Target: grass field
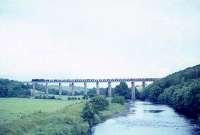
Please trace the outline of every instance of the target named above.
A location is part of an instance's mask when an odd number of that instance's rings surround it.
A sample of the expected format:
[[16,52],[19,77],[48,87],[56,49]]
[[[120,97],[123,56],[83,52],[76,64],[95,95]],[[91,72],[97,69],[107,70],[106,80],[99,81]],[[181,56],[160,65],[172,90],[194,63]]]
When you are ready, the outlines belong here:
[[73,101],[68,101],[56,100],[38,99],[19,98],[0,98],[0,123],[11,122],[9,121],[15,120],[25,115],[40,111],[41,112],[54,112],[58,110],[60,110],[69,105],[76,103]]
[[[0,135],[86,135],[89,127],[88,123],[84,121],[81,117],[81,112],[85,104],[85,101],[75,101],[57,100],[37,99],[15,98],[0,98]],[[105,111],[102,112],[103,118],[107,118],[111,116],[115,113],[125,110],[124,106],[117,104],[110,104],[109,108]]]

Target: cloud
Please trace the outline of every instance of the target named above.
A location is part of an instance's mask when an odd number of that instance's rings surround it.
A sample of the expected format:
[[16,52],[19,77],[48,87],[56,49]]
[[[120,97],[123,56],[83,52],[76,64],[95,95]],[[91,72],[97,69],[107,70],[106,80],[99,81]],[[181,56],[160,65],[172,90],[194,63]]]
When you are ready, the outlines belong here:
[[199,24],[200,23],[198,6],[200,2],[196,0],[192,1],[182,0],[167,1],[151,0],[124,0],[126,1],[119,0],[115,1],[111,0],[94,1],[90,0],[81,1],[77,0],[72,1],[66,0],[50,1],[52,0],[38,0],[32,1],[20,0],[8,1],[4,0],[0,2],[0,36],[1,40],[0,49],[0,68],[2,77],[8,77],[23,80],[39,77],[40,78],[74,78],[81,77],[86,78],[90,77],[94,78],[113,77],[162,77],[168,74],[192,65],[199,64],[199,59],[200,55],[198,51],[200,48],[198,44],[200,31]]

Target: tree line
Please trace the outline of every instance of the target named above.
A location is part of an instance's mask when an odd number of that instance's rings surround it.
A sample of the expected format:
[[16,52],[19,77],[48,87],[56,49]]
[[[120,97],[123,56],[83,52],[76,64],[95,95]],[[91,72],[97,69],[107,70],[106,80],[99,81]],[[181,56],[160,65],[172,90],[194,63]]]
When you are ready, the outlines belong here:
[[199,117],[200,115],[200,65],[195,65],[197,66],[191,67],[186,69],[172,74],[162,79],[155,82],[147,87],[141,92],[139,94],[138,98],[142,100],[148,100],[154,103],[159,103],[166,104],[172,106],[175,110],[193,117]]
[[30,85],[26,85],[21,82],[11,80],[5,79],[0,79],[0,97],[26,97],[30,96],[30,90],[31,86]]

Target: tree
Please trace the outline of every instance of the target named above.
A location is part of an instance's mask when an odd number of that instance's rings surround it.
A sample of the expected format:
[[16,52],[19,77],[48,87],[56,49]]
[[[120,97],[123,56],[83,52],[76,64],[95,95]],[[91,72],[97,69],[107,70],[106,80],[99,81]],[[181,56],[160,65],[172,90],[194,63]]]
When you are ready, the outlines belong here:
[[0,97],[25,97],[30,96],[30,90],[31,86],[29,85],[25,85],[21,82],[11,80],[5,79],[0,79]]
[[87,102],[85,106],[82,111],[82,116],[81,117],[86,121],[87,121],[90,127],[90,128],[94,125],[95,119],[95,111],[91,103]]
[[160,103],[167,104],[171,106],[176,110],[189,116],[196,117],[200,116],[200,65],[196,65],[198,66],[191,67],[181,71],[172,74],[155,82],[144,89],[144,91],[140,94],[140,98],[149,100],[155,103]]
[[126,99],[131,99],[131,91],[128,87],[128,85],[124,82],[120,82],[120,84],[115,87],[114,91],[114,95],[118,96],[122,96]]
[[101,121],[101,119],[99,115],[99,111],[103,111],[104,110],[108,107],[109,103],[107,99],[105,97],[101,96],[97,96],[93,97],[89,102],[87,102],[81,113],[81,117],[86,121],[87,121],[90,127],[90,128]]
[[94,109],[96,112],[105,110],[108,106],[109,104],[108,100],[103,96],[97,96],[93,97],[90,101],[90,102],[94,108]]

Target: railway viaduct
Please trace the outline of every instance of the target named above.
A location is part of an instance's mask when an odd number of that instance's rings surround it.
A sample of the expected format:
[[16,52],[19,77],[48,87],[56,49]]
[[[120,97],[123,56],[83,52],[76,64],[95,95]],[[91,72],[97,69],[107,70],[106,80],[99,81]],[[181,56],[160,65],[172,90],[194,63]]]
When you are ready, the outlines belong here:
[[112,90],[111,83],[114,82],[131,82],[131,91],[132,95],[131,96],[132,100],[135,100],[135,91],[136,85],[135,87],[135,82],[142,82],[142,87],[144,88],[146,86],[146,82],[153,82],[157,80],[159,80],[159,78],[129,78],[125,79],[66,79],[62,80],[54,79],[32,79],[31,84],[32,82],[33,88],[31,94],[33,97],[35,94],[36,86],[35,88],[36,83],[45,83],[45,87],[46,89],[45,93],[48,94],[48,83],[57,83],[59,86],[59,95],[62,95],[62,88],[61,90],[62,83],[69,83],[70,88],[71,86],[71,92],[73,97],[75,93],[74,89],[75,83],[84,83],[85,94],[87,95],[87,83],[96,83],[96,94],[98,95],[100,94],[100,90],[99,85],[101,83],[108,83],[108,96],[111,97],[112,95]]
[[36,83],[45,83],[45,87],[46,89],[45,93],[48,94],[48,84],[50,83],[54,83],[59,85],[59,95],[62,95],[62,83],[69,83],[69,85],[71,88],[71,94],[73,97],[75,93],[74,89],[75,83],[84,83],[84,87],[85,91],[84,92],[86,96],[87,94],[87,83],[96,83],[96,94],[99,95],[100,93],[99,83],[108,83],[108,96],[111,97],[112,95],[112,90],[111,83],[114,82],[130,82],[131,84],[131,96],[132,100],[135,100],[135,91],[136,85],[135,87],[135,82],[142,82],[142,87],[144,88],[146,86],[146,82],[153,82],[157,80],[159,80],[159,78],[129,78],[125,79],[66,79],[62,80],[54,79],[32,79],[31,84],[32,82],[33,88],[31,92],[31,95],[34,96],[35,94],[36,86],[35,88]]

